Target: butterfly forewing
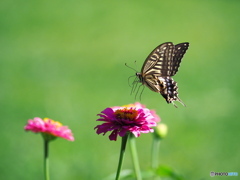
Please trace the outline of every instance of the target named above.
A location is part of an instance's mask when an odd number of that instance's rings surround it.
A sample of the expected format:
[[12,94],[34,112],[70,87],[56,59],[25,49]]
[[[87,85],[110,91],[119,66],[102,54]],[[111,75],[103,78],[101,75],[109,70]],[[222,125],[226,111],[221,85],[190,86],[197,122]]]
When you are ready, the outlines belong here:
[[160,76],[169,76],[171,73],[171,69],[173,61],[174,46],[173,43],[169,42],[168,42],[160,45],[153,50],[146,59],[142,68],[141,74],[142,73],[144,77],[145,73],[146,75],[153,74],[157,74]]
[[182,43],[175,45],[174,51],[173,58],[172,70],[170,76],[174,76],[177,72],[181,62],[181,60],[183,57],[188,48],[189,44],[190,43],[185,42],[187,43]]

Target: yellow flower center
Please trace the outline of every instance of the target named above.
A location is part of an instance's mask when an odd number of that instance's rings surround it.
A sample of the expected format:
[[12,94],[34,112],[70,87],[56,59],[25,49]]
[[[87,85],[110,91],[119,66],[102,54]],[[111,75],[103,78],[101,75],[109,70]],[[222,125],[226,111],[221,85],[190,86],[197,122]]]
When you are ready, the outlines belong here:
[[123,109],[119,109],[114,112],[114,113],[118,120],[119,119],[127,119],[132,121],[135,120],[138,114],[138,111],[134,109],[131,109],[125,108]]
[[62,126],[62,124],[60,122],[56,121],[53,120],[48,118],[46,118],[42,119],[46,122],[49,122],[49,119],[51,124],[52,124],[57,128]]

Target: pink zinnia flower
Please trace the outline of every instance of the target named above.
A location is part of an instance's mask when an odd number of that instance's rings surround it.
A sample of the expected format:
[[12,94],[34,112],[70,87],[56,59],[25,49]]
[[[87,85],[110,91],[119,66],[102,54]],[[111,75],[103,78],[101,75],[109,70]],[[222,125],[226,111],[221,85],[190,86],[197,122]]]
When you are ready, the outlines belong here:
[[136,104],[131,104],[120,107],[118,106],[110,108],[107,108],[101,112],[102,113],[97,115],[101,117],[96,121],[103,121],[104,123],[100,125],[98,125],[93,129],[97,129],[97,134],[101,134],[102,132],[104,136],[108,131],[112,131],[112,132],[109,137],[110,140],[115,140],[116,142],[118,135],[122,137],[128,132],[129,132],[133,133],[135,137],[139,137],[141,132],[142,133],[147,133],[155,131],[150,127],[156,126],[156,122],[160,120],[160,118],[154,113],[139,103],[134,103]]
[[27,131],[31,131],[37,133],[41,133],[44,135],[51,135],[55,137],[60,137],[66,139],[70,141],[74,141],[74,138],[72,133],[70,129],[69,130],[67,126],[62,126],[62,124],[61,123],[48,118],[44,118],[43,121],[41,118],[37,117],[33,118],[35,119],[29,119],[27,125],[23,128]]

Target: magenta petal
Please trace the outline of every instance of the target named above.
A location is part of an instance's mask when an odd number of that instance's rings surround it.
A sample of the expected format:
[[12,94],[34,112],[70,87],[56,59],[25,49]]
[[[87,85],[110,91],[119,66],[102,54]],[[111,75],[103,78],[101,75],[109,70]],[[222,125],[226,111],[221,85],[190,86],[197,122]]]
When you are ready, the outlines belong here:
[[96,126],[94,129],[97,129],[97,134],[99,134],[104,133],[104,135],[107,131],[108,132],[112,125],[108,123],[104,123],[104,124]]
[[114,112],[113,109],[109,108],[105,108],[107,109],[104,109],[101,113],[106,115],[106,117],[113,117]]
[[109,139],[112,140],[116,141],[117,139],[118,132],[119,131],[115,130],[109,135]]
[[140,136],[140,132],[136,131],[132,131],[132,133],[133,133],[135,137],[139,137]]
[[126,129],[122,129],[121,131],[120,129],[119,136],[121,136],[122,137],[126,135],[126,133],[130,130]]

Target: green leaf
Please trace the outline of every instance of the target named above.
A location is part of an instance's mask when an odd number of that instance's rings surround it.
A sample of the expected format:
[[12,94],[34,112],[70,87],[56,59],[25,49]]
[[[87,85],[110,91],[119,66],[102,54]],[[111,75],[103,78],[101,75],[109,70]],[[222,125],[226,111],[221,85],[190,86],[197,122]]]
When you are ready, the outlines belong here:
[[156,174],[161,177],[168,177],[173,180],[184,180],[184,178],[173,170],[174,169],[168,166],[162,165],[160,165],[156,170]]

